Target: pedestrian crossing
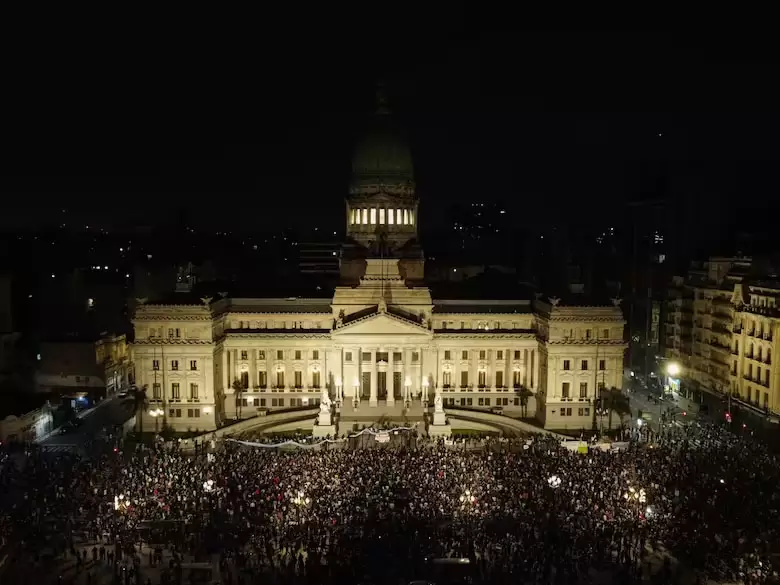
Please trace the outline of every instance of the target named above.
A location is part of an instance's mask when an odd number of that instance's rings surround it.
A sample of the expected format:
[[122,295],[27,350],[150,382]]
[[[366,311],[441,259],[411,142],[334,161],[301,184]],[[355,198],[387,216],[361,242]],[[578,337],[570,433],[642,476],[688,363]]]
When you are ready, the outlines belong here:
[[52,444],[48,445],[42,445],[41,447],[45,452],[50,453],[66,453],[75,452],[78,448],[78,446],[74,444]]

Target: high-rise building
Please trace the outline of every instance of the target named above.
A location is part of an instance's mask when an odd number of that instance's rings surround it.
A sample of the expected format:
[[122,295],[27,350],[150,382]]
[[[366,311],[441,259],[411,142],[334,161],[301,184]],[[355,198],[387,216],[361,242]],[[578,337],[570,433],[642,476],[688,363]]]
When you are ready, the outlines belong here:
[[751,257],[714,257],[707,261],[693,264],[685,277],[676,277],[669,291],[666,314],[664,344],[667,357],[680,362],[684,390],[705,391],[731,397],[755,408],[773,413],[780,412],[780,377],[777,364],[780,357],[780,351],[774,341],[780,333],[780,278],[770,272],[760,269]]

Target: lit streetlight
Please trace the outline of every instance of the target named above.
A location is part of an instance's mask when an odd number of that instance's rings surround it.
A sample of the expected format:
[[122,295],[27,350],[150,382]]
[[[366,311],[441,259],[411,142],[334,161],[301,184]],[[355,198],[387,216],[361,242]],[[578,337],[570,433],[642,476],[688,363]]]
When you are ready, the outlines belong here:
[[164,416],[164,412],[161,408],[156,408],[150,410],[148,414],[155,419],[155,434],[158,434],[159,430],[158,428],[159,424],[159,417]]

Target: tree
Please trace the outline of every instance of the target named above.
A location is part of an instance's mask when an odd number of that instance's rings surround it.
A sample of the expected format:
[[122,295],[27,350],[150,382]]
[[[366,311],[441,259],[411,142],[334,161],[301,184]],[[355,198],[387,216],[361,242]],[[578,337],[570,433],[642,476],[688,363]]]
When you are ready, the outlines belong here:
[[515,394],[519,399],[521,407],[521,412],[523,417],[527,417],[527,410],[528,400],[533,394],[528,388],[523,385],[519,385],[521,386],[515,387]]
[[241,419],[242,415],[242,395],[246,388],[245,388],[240,380],[236,378],[233,383],[232,386],[235,392],[236,400],[236,405],[238,412],[238,418]]
[[134,414],[136,418],[136,423],[139,435],[143,435],[143,421],[144,413],[148,407],[147,388],[149,386],[145,385],[141,388],[136,388],[134,391]]
[[608,425],[610,430],[612,427],[612,416],[613,412],[622,418],[625,415],[630,415],[631,411],[629,398],[619,389],[614,387],[601,390],[601,396],[604,407],[608,409],[609,413],[608,418]]

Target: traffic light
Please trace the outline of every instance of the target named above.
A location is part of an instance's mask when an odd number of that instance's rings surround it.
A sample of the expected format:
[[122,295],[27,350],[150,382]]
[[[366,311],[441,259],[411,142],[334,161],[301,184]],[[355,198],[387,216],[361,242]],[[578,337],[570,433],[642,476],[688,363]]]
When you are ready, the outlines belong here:
[[682,414],[682,416],[685,416],[683,417],[687,416],[687,411],[683,411]]
[[730,423],[732,422],[732,418],[730,412],[726,412],[725,415],[726,422]]

